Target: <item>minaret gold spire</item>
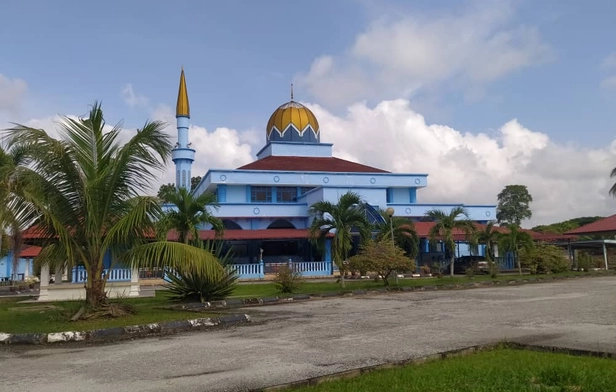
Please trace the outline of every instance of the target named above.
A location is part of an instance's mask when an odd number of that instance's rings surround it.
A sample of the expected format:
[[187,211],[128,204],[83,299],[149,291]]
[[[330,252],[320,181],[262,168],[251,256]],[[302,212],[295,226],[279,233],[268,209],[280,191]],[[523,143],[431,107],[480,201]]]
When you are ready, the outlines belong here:
[[184,70],[182,65],[182,68],[178,96],[177,102],[176,113],[176,117],[190,117],[190,111],[188,95],[186,86]]

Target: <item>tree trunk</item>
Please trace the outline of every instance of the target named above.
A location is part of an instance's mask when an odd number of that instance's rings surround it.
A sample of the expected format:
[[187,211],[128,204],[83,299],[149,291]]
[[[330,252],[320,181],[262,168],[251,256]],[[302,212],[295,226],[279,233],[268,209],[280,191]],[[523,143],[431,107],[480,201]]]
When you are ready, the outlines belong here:
[[519,256],[519,253],[517,249],[516,250],[515,255],[518,269],[519,275],[522,275],[521,264]]
[[87,279],[89,284],[86,285],[86,304],[92,309],[96,309],[100,307],[106,300],[105,283],[102,277],[102,268],[95,267],[90,269],[88,273]]
[[455,257],[456,256],[452,255],[450,261],[450,277],[454,278],[454,263]]

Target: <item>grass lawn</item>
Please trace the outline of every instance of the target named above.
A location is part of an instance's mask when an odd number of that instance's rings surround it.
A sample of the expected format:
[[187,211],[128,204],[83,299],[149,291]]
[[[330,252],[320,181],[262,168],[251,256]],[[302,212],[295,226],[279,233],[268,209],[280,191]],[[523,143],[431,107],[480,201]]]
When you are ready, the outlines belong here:
[[81,306],[82,302],[74,301],[19,304],[25,298],[13,299],[0,299],[0,332],[9,333],[41,333],[71,331],[81,331],[112,327],[191,319],[214,316],[211,314],[155,309],[155,307],[169,304],[163,292],[157,292],[156,297],[146,298],[124,299],[123,302],[133,305],[137,314],[113,319],[105,319],[70,322],[70,318]]
[[[555,276],[569,276],[573,275],[588,276],[605,274],[600,272],[564,272],[566,273],[547,275],[499,275],[496,279],[492,279],[489,275],[476,275],[472,281],[467,276],[451,278],[447,276],[440,278],[419,278],[399,279],[399,285],[391,284],[390,287],[429,286],[437,286],[455,284],[465,284],[471,282],[479,282],[493,280],[503,281],[520,280],[526,280],[532,278],[549,278]],[[361,289],[376,289],[385,287],[382,282],[375,282],[371,279],[363,280],[346,280],[346,287],[344,290],[339,283],[331,282],[311,282],[308,280],[300,286],[299,290],[294,294],[317,294],[329,292],[351,291]],[[269,297],[281,295],[278,291],[273,283],[245,283],[237,286],[233,293],[232,298]]]
[[584,357],[510,349],[499,349],[451,359],[397,369],[377,371],[356,378],[322,383],[316,386],[292,390],[300,392],[353,392],[357,391],[418,392],[569,392],[605,392],[616,391],[616,360]]

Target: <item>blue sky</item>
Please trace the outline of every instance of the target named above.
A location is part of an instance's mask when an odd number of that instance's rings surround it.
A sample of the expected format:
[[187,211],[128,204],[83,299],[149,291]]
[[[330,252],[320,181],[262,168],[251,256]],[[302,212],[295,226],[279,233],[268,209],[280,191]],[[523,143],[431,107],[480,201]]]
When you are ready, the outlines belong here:
[[[462,11],[468,4],[451,7],[449,1],[400,1],[318,0],[306,2],[261,1],[176,1],[172,2],[130,1],[87,2],[66,0],[61,2],[4,0],[3,7],[4,20],[0,27],[0,73],[10,78],[20,78],[28,83],[28,104],[22,115],[40,116],[56,113],[84,113],[87,104],[95,99],[104,99],[106,109],[125,118],[128,124],[139,123],[149,114],[144,108],[128,110],[122,101],[121,90],[127,82],[152,105],[164,103],[172,106],[176,93],[179,67],[185,65],[194,115],[202,123],[211,127],[226,126],[240,129],[262,127],[271,111],[288,98],[289,83],[299,74],[307,72],[315,58],[322,55],[343,53],[370,23],[385,15],[426,15],[433,17]],[[534,130],[544,132],[556,140],[595,146],[610,142],[616,130],[616,89],[600,88],[600,82],[610,74],[600,66],[605,57],[616,49],[616,3],[610,0],[576,1],[514,1],[515,14],[510,22],[535,26],[550,49],[550,56],[539,64],[514,71],[487,85],[484,98],[468,101],[460,89],[441,87],[435,92],[419,92],[413,96],[429,122],[442,122],[462,131],[479,132],[494,128],[515,117]],[[320,103],[310,92],[297,85],[295,94],[299,99]],[[336,113],[344,109],[332,108]]]
[[[197,147],[196,173],[215,167],[237,167],[250,161],[263,143],[265,124],[274,109],[288,100],[291,81],[295,84],[295,99],[309,104],[321,122],[322,140],[335,143],[336,155],[391,170],[430,173],[430,187],[422,192],[421,201],[495,203],[495,195],[509,182],[527,183],[536,201],[537,224],[575,216],[614,213],[614,199],[606,196],[611,180],[608,175],[616,161],[616,81],[616,2],[609,0],[470,0],[457,2],[441,0],[315,0],[300,2],[273,0],[179,1],[170,2],[143,0],[94,2],[90,1],[3,0],[0,28],[0,126],[12,121],[48,126],[54,114],[86,114],[90,103],[100,99],[110,122],[124,118],[126,127],[137,127],[150,117],[172,122],[181,65],[185,67],[194,127],[190,134]],[[161,182],[173,178],[170,169]]]

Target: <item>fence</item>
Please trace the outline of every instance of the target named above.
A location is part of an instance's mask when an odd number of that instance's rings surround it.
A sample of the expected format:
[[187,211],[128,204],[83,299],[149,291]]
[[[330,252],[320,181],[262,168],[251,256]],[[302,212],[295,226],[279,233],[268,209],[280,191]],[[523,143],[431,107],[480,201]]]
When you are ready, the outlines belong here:
[[294,271],[298,272],[303,276],[324,276],[331,275],[331,262],[325,261],[308,261],[294,262],[293,261],[288,263],[266,263],[236,264],[232,266],[237,272],[241,279],[257,279],[264,278],[266,274],[275,274],[281,266],[290,266]]
[[[129,268],[115,268],[111,269],[104,269],[102,273],[103,276],[107,276],[107,282],[122,282],[131,281],[132,275],[132,270]],[[82,283],[87,281],[87,272],[84,267],[74,267],[72,271],[72,283]]]

